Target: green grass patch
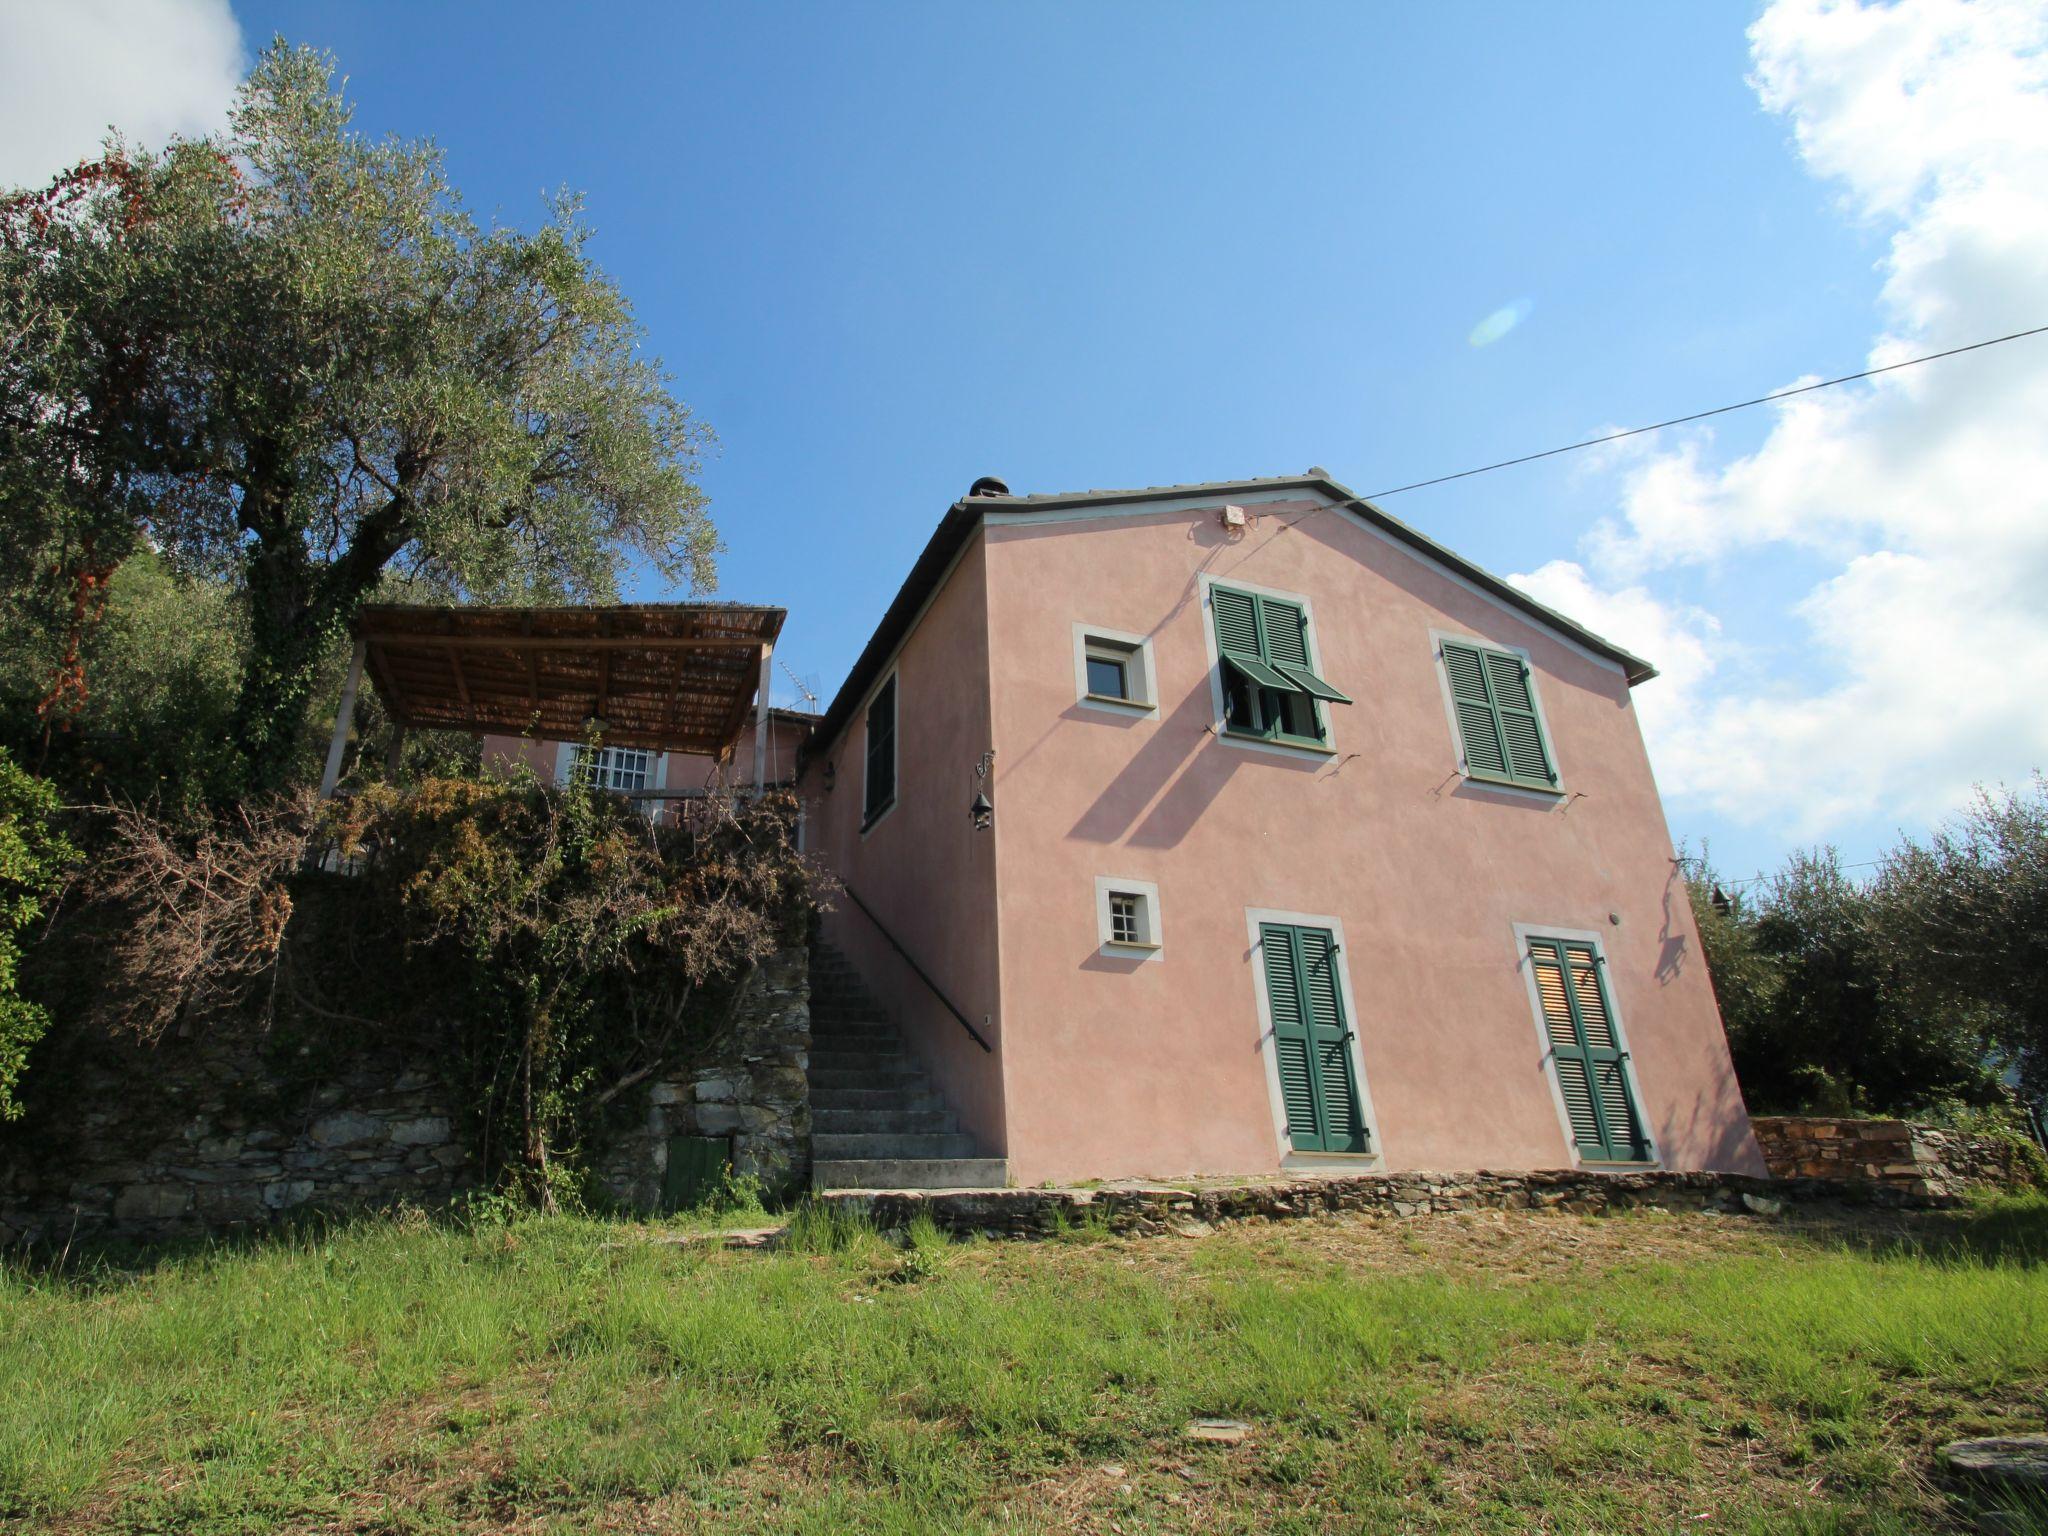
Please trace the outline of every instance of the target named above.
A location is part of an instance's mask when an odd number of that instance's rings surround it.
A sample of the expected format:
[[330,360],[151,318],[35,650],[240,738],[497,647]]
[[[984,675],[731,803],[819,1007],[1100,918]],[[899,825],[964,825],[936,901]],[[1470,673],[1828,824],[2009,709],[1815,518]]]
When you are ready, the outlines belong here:
[[[1935,1484],[1932,1447],[1955,1435],[2040,1429],[2048,1368],[2048,1201],[2033,1196],[1948,1215],[1821,1221],[1496,1216],[1231,1228],[1200,1240],[950,1244],[927,1222],[897,1244],[826,1208],[800,1208],[784,1251],[734,1254],[630,1224],[566,1218],[444,1226],[382,1220],[81,1273],[0,1268],[0,1528],[181,1532],[667,1529],[718,1531],[1616,1531],[1967,1531],[1972,1515]],[[1242,1445],[1190,1443],[1182,1427],[1201,1416],[1245,1421]]]

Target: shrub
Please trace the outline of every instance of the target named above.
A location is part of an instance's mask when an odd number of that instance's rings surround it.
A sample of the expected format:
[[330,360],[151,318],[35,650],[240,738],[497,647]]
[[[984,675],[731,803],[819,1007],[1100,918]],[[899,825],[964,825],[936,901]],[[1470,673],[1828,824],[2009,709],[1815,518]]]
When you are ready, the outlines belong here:
[[75,852],[55,823],[60,807],[49,784],[25,772],[0,748],[0,1119],[14,1119],[21,1112],[12,1092],[26,1066],[29,1049],[44,1033],[50,1020],[43,1008],[19,995],[18,976],[22,935],[41,921],[46,903],[57,889]]

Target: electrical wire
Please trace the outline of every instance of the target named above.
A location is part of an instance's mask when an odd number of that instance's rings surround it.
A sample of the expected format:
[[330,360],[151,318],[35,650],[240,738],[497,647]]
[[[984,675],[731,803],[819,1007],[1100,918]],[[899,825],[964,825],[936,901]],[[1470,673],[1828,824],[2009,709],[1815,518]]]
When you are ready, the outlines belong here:
[[2037,335],[2048,333],[2048,324],[1866,370],[1769,393],[1754,398],[1473,468],[1373,492],[1353,499],[1357,502],[1376,500],[1612,442],[1879,375]]

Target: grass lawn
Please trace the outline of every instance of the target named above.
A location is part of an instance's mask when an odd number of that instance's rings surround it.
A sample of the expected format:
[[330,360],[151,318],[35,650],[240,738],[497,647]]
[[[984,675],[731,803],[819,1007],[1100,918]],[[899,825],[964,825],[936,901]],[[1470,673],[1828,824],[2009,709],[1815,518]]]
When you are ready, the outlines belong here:
[[[1199,1238],[945,1244],[928,1232],[906,1249],[813,1221],[803,1250],[761,1255],[662,1242],[650,1228],[565,1218],[457,1230],[403,1218],[85,1274],[0,1269],[0,1530],[71,1531],[1363,1532],[1924,1532],[1972,1528],[1930,1480],[1932,1446],[1962,1434],[2043,1429],[2048,1349],[2048,1202],[2035,1197],[1949,1214],[1845,1219],[1474,1215],[1233,1227]],[[1208,1415],[1247,1422],[1242,1444],[1195,1444],[1183,1426]]]

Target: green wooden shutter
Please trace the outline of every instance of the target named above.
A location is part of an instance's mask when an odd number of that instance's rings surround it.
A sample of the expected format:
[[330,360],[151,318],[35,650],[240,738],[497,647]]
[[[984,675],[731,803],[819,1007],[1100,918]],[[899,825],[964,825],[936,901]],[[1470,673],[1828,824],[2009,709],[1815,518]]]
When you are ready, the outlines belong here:
[[892,677],[873,698],[866,715],[865,772],[863,822],[872,822],[894,802],[896,791],[895,776],[896,762],[895,745],[897,680]]
[[1532,939],[1529,954],[1551,1050],[1550,1056],[1577,1146],[1583,1156],[1610,1161],[1643,1160],[1649,1155],[1648,1140],[1628,1083],[1624,1053],[1620,1049],[1597,956],[1590,945],[1550,939]]
[[1307,624],[1305,612],[1299,604],[1261,596],[1259,606],[1266,659],[1296,689],[1318,699],[1347,704],[1354,702],[1315,673],[1310,664],[1307,642]]
[[1299,975],[1291,928],[1273,924],[1261,925],[1261,946],[1281,1093],[1290,1141],[1297,1150],[1321,1150],[1321,1132],[1315,1099],[1315,1071],[1308,1021],[1302,1004]]
[[1498,716],[1510,776],[1525,782],[1552,787],[1557,780],[1543,736],[1530,686],[1527,663],[1518,655],[1489,651],[1485,655],[1487,674]]
[[1337,951],[1329,930],[1270,923],[1261,925],[1261,949],[1282,1099],[1291,1144],[1296,1151],[1365,1152],[1369,1147],[1353,1064],[1353,1054],[1336,973]]
[[1519,655],[1446,640],[1441,646],[1468,773],[1540,788],[1555,788],[1557,781],[1555,766],[1541,727],[1527,664]]
[[1336,971],[1337,949],[1331,932],[1307,927],[1294,930],[1305,996],[1314,1027],[1314,1044],[1325,1151],[1366,1152],[1367,1139],[1353,1067],[1354,1056]]
[[1256,603],[1253,595],[1219,586],[1211,589],[1211,600],[1218,648],[1224,655],[1263,659],[1259,640]]
[[1500,737],[1481,652],[1475,648],[1445,640],[1442,651],[1460,730],[1462,747],[1468,772],[1505,777],[1507,770],[1506,753]]

